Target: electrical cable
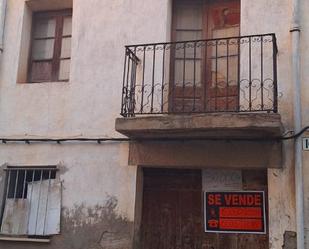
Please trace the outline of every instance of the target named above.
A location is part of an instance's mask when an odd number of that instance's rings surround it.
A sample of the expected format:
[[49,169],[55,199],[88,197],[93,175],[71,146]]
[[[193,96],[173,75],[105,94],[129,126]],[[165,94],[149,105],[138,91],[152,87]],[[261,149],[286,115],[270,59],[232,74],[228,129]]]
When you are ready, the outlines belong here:
[[298,132],[292,135],[288,136],[284,135],[279,137],[266,137],[244,138],[224,138],[190,137],[186,138],[182,137],[171,138],[167,137],[147,138],[109,138],[105,137],[91,138],[84,137],[68,138],[0,138],[3,144],[10,142],[23,142],[29,145],[31,142],[44,143],[55,143],[60,144],[64,142],[97,142],[99,145],[103,142],[119,142],[142,141],[204,141],[202,140],[219,141],[225,140],[230,141],[230,140],[243,141],[280,141],[280,140],[284,141],[298,138],[300,136],[306,131],[309,130],[309,126],[307,126]]
[[309,126],[307,126],[303,128],[302,127],[301,131],[300,131],[297,133],[293,135],[289,136],[284,136],[279,139],[282,140],[286,140],[295,139],[302,135],[305,131],[309,130]]

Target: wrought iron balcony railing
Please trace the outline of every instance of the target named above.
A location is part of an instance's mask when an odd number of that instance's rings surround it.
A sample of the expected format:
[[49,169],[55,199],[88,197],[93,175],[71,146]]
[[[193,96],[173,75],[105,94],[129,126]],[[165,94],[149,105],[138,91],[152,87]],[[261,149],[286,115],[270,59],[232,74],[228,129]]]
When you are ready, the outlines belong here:
[[121,115],[125,117],[140,115],[190,113],[242,112],[277,112],[277,47],[275,34],[257,35],[201,40],[126,46],[123,80]]

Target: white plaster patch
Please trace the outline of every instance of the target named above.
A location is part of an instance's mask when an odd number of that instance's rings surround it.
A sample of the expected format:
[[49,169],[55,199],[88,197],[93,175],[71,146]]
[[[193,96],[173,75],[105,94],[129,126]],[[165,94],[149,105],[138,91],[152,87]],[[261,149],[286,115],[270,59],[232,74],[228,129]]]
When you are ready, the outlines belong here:
[[227,190],[231,191],[235,190],[242,190],[242,175],[241,170],[223,170],[211,169],[207,169],[202,171],[202,180],[203,190],[206,191],[216,191]]

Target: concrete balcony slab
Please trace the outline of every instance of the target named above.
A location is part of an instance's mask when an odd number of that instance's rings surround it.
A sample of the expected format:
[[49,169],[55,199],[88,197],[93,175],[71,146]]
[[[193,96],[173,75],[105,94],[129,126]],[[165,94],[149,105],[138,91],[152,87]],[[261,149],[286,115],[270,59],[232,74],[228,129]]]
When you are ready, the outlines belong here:
[[184,114],[175,115],[138,116],[126,118],[117,118],[115,126],[116,130],[122,134],[131,138],[215,138],[225,138],[229,139],[242,138],[275,138],[280,136],[283,131],[280,114],[268,113],[217,113],[215,114],[201,114],[183,115]]

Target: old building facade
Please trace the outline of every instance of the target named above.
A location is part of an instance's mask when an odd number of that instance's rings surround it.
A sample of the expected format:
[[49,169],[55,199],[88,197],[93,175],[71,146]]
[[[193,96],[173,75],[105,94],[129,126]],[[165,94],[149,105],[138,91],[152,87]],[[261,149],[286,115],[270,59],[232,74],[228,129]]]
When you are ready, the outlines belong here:
[[137,248],[194,248],[198,249],[255,248],[267,249],[292,248],[309,248],[308,234],[309,182],[309,153],[302,149],[302,139],[309,135],[306,131],[294,136],[309,124],[309,91],[306,85],[309,75],[307,68],[309,36],[309,2],[305,0],[159,0],[155,1],[145,0],[1,0],[0,21],[0,205],[0,248],[122,249]]

